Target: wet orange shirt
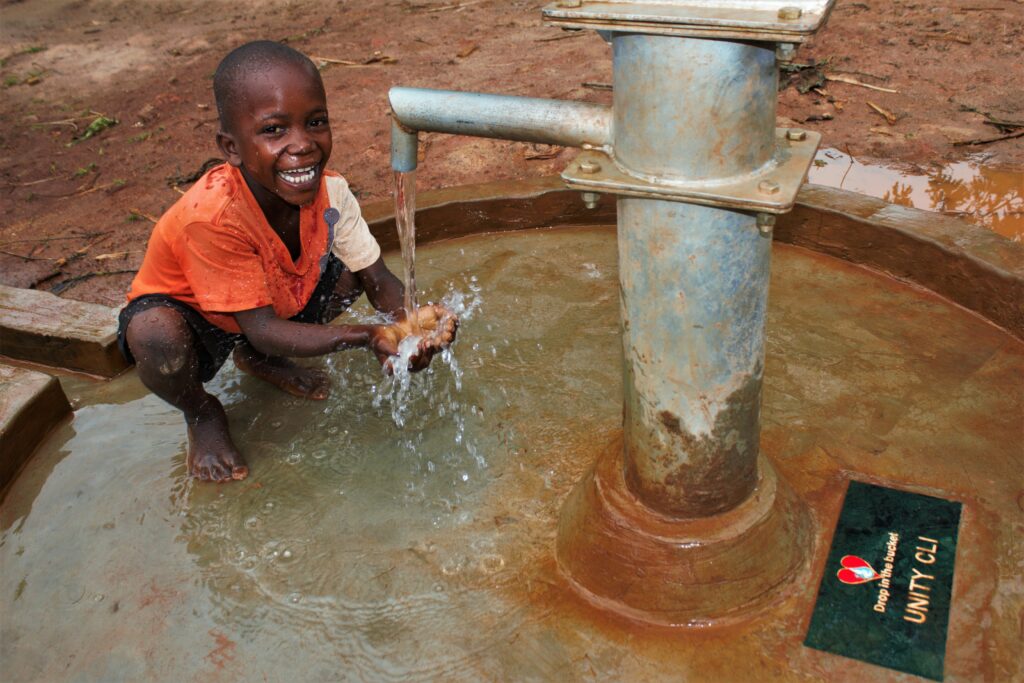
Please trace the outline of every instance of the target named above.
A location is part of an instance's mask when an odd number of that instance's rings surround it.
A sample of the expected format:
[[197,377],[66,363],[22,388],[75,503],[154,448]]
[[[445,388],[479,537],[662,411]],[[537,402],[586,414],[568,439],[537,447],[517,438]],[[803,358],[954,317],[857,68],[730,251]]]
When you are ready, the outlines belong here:
[[225,164],[209,171],[164,214],[155,226],[141,267],[128,293],[128,301],[149,294],[165,294],[192,306],[213,324],[229,332],[241,332],[232,313],[272,305],[279,318],[290,318],[302,310],[314,291],[320,277],[320,260],[327,252],[329,231],[323,213],[330,205],[325,181],[313,203],[300,209],[301,256],[294,263],[287,248],[268,223],[238,169]]

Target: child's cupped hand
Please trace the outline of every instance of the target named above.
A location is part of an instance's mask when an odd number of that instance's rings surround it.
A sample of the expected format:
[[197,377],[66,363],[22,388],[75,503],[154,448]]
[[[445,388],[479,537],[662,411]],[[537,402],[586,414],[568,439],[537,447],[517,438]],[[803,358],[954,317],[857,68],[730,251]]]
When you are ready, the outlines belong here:
[[400,341],[411,335],[420,336],[416,351],[409,360],[409,369],[414,372],[426,369],[435,354],[451,345],[455,339],[458,326],[458,318],[452,311],[438,304],[430,304],[416,308],[415,318],[402,311],[395,322],[387,325],[376,326],[371,334],[371,348],[389,375],[393,372],[394,357],[398,355]]

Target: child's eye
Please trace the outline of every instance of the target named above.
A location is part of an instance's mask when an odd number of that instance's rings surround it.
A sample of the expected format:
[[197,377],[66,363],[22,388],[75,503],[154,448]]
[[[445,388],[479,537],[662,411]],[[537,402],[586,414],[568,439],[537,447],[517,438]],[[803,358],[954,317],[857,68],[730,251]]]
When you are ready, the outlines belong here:
[[283,131],[283,127],[276,125],[267,125],[269,126],[264,126],[261,132],[268,135],[275,135],[280,133]]
[[317,117],[309,122],[310,127],[320,127],[327,126],[329,122],[328,121],[327,117]]

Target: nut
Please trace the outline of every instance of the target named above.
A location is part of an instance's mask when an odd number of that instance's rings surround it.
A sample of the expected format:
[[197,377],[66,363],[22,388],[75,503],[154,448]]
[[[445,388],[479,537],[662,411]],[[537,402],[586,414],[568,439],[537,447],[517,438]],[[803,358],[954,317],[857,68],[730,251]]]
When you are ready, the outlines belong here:
[[798,7],[788,6],[787,7],[783,7],[778,10],[778,19],[789,21],[795,20],[800,18],[802,14],[802,9]]
[[595,174],[601,170],[600,164],[595,161],[591,160],[583,160],[579,165],[579,169],[581,173],[588,174]]
[[792,43],[779,43],[776,48],[776,59],[780,62],[790,62],[794,60],[796,49],[796,45]]
[[802,141],[806,140],[807,136],[806,132],[802,130],[796,129],[789,129],[786,134],[787,139],[791,141]]
[[596,209],[600,200],[600,194],[593,192],[582,192],[581,197],[586,208],[589,209]]
[[762,213],[758,213],[756,217],[756,224],[761,234],[765,236],[771,235],[776,219],[774,215]]
[[763,180],[758,183],[758,191],[763,194],[772,195],[779,193],[780,187],[777,183],[770,180]]

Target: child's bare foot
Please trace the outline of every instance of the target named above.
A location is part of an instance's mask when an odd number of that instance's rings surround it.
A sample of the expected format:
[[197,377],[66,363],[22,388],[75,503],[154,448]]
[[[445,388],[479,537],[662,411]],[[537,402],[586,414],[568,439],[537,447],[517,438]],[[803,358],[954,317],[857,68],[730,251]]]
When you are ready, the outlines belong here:
[[189,444],[186,462],[190,475],[204,481],[215,481],[219,482],[245,479],[249,471],[244,459],[233,443],[229,434],[226,415],[220,403],[211,396],[200,409],[198,417],[186,417]]
[[243,342],[236,346],[233,355],[234,362],[238,368],[247,373],[271,383],[287,393],[297,397],[318,400],[326,399],[330,392],[330,381],[325,371],[300,366],[286,358],[260,354],[247,343]]

